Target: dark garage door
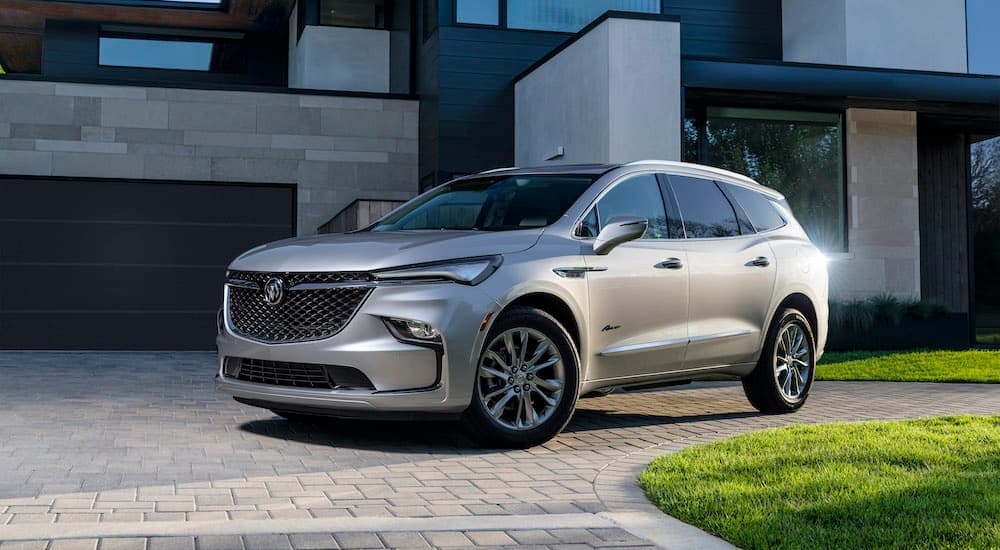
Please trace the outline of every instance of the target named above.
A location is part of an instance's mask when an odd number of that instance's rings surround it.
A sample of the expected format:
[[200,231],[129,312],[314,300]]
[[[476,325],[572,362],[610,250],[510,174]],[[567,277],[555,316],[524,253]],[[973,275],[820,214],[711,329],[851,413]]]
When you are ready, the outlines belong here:
[[0,349],[122,349],[173,350],[213,349],[216,312],[220,304],[225,267],[236,255],[258,244],[294,235],[295,193],[293,186],[240,185],[192,183],[0,178]]

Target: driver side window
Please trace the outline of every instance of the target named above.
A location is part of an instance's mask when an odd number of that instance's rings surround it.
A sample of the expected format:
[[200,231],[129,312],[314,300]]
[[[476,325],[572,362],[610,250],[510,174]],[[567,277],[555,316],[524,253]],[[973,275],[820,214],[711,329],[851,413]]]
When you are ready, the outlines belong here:
[[665,209],[659,183],[654,174],[643,174],[630,177],[615,184],[613,188],[600,199],[595,207],[585,216],[577,230],[577,236],[586,237],[594,237],[615,217],[627,216],[640,217],[648,220],[648,227],[642,239],[666,239],[671,238]]

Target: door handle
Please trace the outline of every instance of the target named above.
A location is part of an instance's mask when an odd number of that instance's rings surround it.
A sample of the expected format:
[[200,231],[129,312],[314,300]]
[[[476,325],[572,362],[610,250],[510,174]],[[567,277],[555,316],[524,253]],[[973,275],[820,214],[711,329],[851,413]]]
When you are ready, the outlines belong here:
[[747,262],[744,266],[751,267],[766,267],[770,265],[770,262],[768,258],[761,256]]
[[669,258],[659,263],[653,267],[660,269],[667,269],[676,270],[681,269],[683,265],[682,261],[678,258]]

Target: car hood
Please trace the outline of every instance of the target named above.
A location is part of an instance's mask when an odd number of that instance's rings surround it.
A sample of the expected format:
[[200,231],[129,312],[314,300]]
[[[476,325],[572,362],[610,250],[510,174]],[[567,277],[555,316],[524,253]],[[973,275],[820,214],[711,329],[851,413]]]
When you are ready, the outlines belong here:
[[400,266],[453,259],[520,252],[533,246],[542,233],[542,229],[493,232],[438,230],[390,232],[364,232],[310,236],[273,242],[250,250],[236,258],[229,267],[234,270],[278,272],[333,271],[368,271]]

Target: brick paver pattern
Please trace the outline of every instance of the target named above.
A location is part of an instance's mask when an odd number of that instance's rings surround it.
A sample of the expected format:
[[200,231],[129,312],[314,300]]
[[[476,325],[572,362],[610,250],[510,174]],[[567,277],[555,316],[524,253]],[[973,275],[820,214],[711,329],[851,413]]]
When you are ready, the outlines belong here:
[[[789,424],[928,416],[959,413],[996,414],[1000,411],[1000,386],[953,384],[817,383],[808,404],[795,415],[761,416],[749,406],[738,383],[701,383],[657,391],[622,393],[580,401],[578,412],[564,433],[545,445],[527,450],[493,450],[476,447],[455,424],[340,421],[307,424],[285,421],[267,411],[241,405],[214,390],[215,357],[207,353],[19,353],[0,353],[0,504],[0,523],[206,521],[326,518],[354,516],[419,517],[575,513],[627,509],[637,503],[634,488],[622,486],[619,477],[631,477],[654,455],[750,431]],[[507,535],[519,543],[535,544],[501,532],[490,536],[502,547]],[[538,544],[573,543],[556,539]],[[420,535],[420,540],[434,542],[432,535]]]

